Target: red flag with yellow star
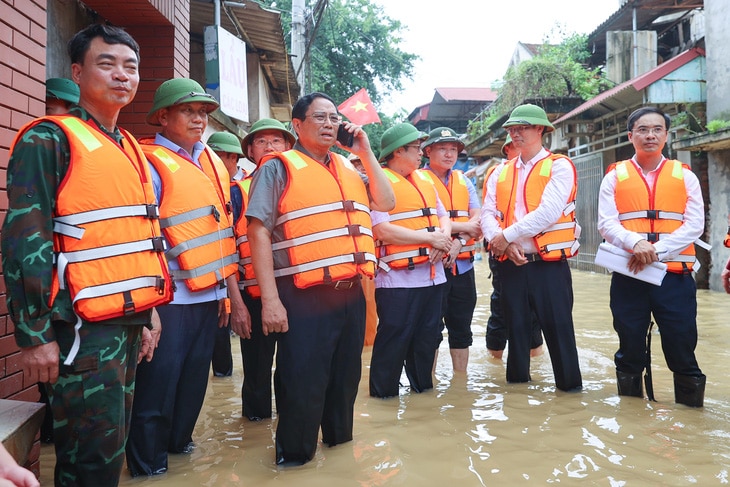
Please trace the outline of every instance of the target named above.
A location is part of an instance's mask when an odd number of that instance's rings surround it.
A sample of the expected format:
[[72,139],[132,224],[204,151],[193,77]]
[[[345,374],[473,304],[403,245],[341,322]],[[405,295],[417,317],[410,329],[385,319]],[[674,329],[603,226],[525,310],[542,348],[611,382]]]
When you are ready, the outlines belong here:
[[363,125],[371,123],[380,123],[381,121],[373,104],[366,90],[362,88],[352,96],[338,106],[339,112],[347,117],[351,122],[359,125]]

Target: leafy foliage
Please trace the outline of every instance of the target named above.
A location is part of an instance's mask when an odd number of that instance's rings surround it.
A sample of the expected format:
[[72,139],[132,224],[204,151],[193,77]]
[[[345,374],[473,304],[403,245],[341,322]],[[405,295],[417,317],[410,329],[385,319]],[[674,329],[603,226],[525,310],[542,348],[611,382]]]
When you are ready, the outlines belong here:
[[[384,15],[381,9],[370,0],[329,0],[311,46],[306,91],[322,91],[341,103],[364,86],[376,106],[382,96],[382,91],[397,91],[402,89],[402,78],[412,78],[413,65],[419,56],[401,50],[398,45],[403,41],[400,33],[404,27],[401,22]],[[291,27],[291,0],[261,0],[261,4],[268,6],[275,2],[276,8],[282,10],[282,21],[287,34]],[[286,36],[290,43],[290,35]]]
[[587,101],[609,87],[609,82],[601,77],[600,68],[588,69],[583,64],[590,56],[587,46],[587,35],[574,34],[567,37],[558,45],[543,44],[536,57],[509,68],[497,89],[499,97],[484,116],[470,124],[468,130],[470,136],[475,137],[487,130],[487,127],[502,115],[529,98],[548,98],[577,96]]

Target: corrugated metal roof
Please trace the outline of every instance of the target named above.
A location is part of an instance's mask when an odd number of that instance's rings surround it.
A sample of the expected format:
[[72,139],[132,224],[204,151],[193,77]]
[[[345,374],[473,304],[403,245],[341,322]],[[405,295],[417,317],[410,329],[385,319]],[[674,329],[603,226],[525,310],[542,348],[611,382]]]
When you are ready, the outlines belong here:
[[704,0],[627,0],[617,11],[588,35],[588,44],[591,51],[591,65],[602,65],[606,59],[606,33],[610,31],[633,31],[633,13],[636,8],[637,30],[657,30],[656,26],[652,25],[657,18],[669,14],[681,11],[704,7]]
[[436,88],[436,94],[440,95],[446,102],[459,100],[468,101],[476,101],[491,102],[497,99],[497,93],[488,88],[452,88]]
[[704,50],[699,48],[692,48],[659,65],[651,70],[635,78],[620,84],[611,89],[606,91],[587,101],[565,115],[556,120],[554,123],[559,123],[576,117],[576,116],[602,104],[618,95],[628,89],[632,89],[637,93],[641,91],[653,83],[661,79],[697,57],[706,55]]
[[[274,10],[266,9],[251,1],[221,2],[220,26],[245,41],[249,49],[257,53],[265,76],[270,86],[272,101],[279,104],[293,105],[299,95],[299,88],[284,37],[280,13]],[[214,5],[212,0],[190,0],[190,28],[191,34],[202,36],[205,27],[214,23]]]

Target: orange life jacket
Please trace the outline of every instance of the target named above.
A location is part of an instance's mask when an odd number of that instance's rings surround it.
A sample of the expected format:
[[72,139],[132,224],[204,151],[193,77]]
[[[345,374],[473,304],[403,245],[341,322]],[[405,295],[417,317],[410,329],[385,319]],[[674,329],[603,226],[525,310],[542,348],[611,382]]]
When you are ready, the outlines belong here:
[[290,150],[269,157],[277,157],[282,161],[288,175],[287,184],[280,198],[278,207],[279,217],[274,224],[282,230],[274,233],[284,235],[272,242],[272,251],[286,250],[289,266],[275,269],[275,277],[292,275],[296,286],[302,288],[353,278],[361,274],[373,278],[376,261],[368,197],[365,185],[356,170],[347,166],[345,158],[331,152],[329,168],[299,151]]
[[[633,162],[629,160],[615,163],[609,166],[608,171],[615,169],[616,179],[615,200],[621,223],[628,230],[639,233],[648,241],[653,243],[670,234],[682,225],[686,206],[687,194],[684,179],[684,169],[690,168],[677,160],[666,160],[662,163],[653,188],[649,188]],[[667,271],[677,273],[691,272],[695,258],[694,243],[687,247],[674,259],[667,262]]]
[[43,121],[49,121],[59,126],[67,137],[70,148],[70,164],[57,192],[53,220],[55,262],[49,306],[53,303],[60,289],[68,289],[77,316],[91,322],[102,321],[146,310],[172,300],[172,288],[163,252],[164,248],[149,168],[137,142],[129,133],[120,129],[125,139],[123,148],[98,129],[93,121],[85,121],[73,116],[63,115],[37,119],[23,127],[14,141],[13,147],[26,130]]
[[244,290],[253,298],[261,298],[261,292],[255,277],[251,256],[251,251],[247,233],[247,219],[245,215],[245,210],[248,205],[249,195],[252,177],[246,177],[244,180],[231,182],[231,187],[237,185],[241,191],[242,199],[242,205],[239,217],[234,226],[234,231],[239,258],[239,289]]
[[[392,185],[396,201],[395,208],[389,212],[390,216],[390,223],[413,230],[434,232],[439,228],[439,221],[437,215],[437,203],[434,179],[428,171],[418,170],[413,171],[407,178],[388,168],[383,168],[384,172]],[[378,242],[379,268],[387,272],[392,268],[413,270],[417,264],[428,262],[432,247],[425,244],[415,244],[401,245]]]
[[487,184],[490,177],[493,173],[495,169],[500,165],[498,164],[494,164],[487,169],[484,176],[482,192],[482,200],[483,202],[486,198],[488,191],[488,186]]
[[[469,222],[469,193],[467,185],[467,180],[462,171],[458,170],[453,170],[449,178],[448,187],[437,177],[432,177],[440,199],[449,213],[451,221],[458,222]],[[461,249],[456,259],[474,261],[475,240],[471,237]]]
[[517,159],[510,160],[505,164],[498,177],[496,192],[496,204],[500,226],[503,230],[514,223],[515,200],[519,197],[523,198],[528,213],[535,210],[539,205],[545,188],[550,180],[554,161],[560,159],[567,159],[573,171],[573,183],[571,192],[566,202],[565,207],[559,218],[553,225],[534,237],[535,244],[542,259],[548,261],[564,260],[577,254],[579,243],[576,237],[575,201],[577,189],[577,175],[573,163],[565,156],[552,153],[535,164],[528,175],[524,187],[524,192],[521,196],[516,194],[518,178],[516,172],[516,165]]
[[162,183],[162,193],[160,209],[160,222],[162,230],[170,247],[166,252],[167,259],[177,259],[180,268],[171,272],[174,279],[183,280],[191,292],[207,289],[217,284],[224,285],[224,279],[238,270],[238,259],[233,232],[228,174],[221,160],[207,146],[199,158],[200,168],[190,161],[162,146],[154,144],[153,139],[141,139],[140,143],[143,151],[160,176]]

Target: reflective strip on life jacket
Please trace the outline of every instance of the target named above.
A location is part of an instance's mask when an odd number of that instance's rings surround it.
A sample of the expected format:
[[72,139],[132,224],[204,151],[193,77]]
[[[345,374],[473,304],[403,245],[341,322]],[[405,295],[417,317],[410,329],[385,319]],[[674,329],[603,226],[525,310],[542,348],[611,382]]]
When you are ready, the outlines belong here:
[[620,213],[618,219],[621,221],[644,218],[654,220],[658,219],[683,221],[685,216],[681,213],[653,210],[643,210],[639,211]]
[[361,253],[342,255],[313,261],[280,269],[274,271],[274,277],[280,277],[292,275],[340,264],[348,264],[352,263],[360,265],[369,262],[375,263],[377,260],[374,254],[359,252]]
[[420,208],[422,209],[390,214],[390,222],[398,221],[413,218],[424,216],[437,216],[437,212],[436,208]]
[[302,217],[309,216],[335,211],[343,210],[347,212],[360,211],[369,212],[370,210],[368,206],[351,200],[342,201],[309,207],[298,210],[291,211],[277,218],[275,225],[279,225],[286,222]]
[[143,216],[148,218],[155,219],[159,218],[159,208],[153,204],[148,205],[134,205],[114,207],[77,213],[68,215],[53,217],[54,226],[53,231],[56,233],[78,239],[82,239],[85,229],[77,227],[81,225],[101,221],[125,217]]
[[331,238],[345,236],[357,236],[366,235],[373,236],[371,229],[360,225],[349,225],[349,226],[337,229],[324,231],[276,242],[277,243],[272,244],[272,251],[280,250],[289,248],[298,245],[302,245]]

